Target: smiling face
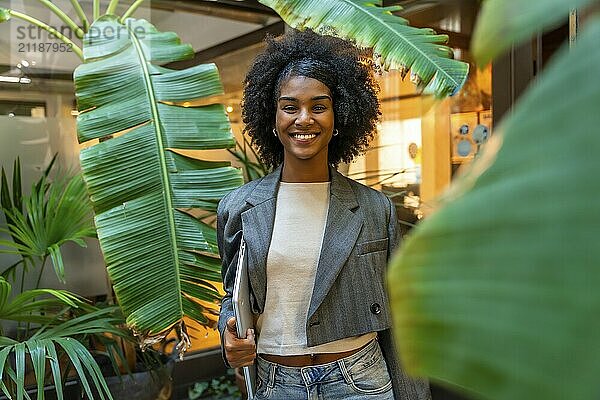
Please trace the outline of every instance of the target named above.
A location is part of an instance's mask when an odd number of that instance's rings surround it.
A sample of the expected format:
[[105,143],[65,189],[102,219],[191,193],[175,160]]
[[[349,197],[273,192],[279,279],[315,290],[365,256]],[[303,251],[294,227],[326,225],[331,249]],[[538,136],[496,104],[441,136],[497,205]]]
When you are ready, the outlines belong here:
[[278,136],[284,148],[284,163],[289,164],[304,161],[310,161],[327,166],[328,145],[332,137],[334,126],[334,113],[331,93],[328,87],[317,79],[300,76],[293,76],[282,82],[278,99],[275,125]]

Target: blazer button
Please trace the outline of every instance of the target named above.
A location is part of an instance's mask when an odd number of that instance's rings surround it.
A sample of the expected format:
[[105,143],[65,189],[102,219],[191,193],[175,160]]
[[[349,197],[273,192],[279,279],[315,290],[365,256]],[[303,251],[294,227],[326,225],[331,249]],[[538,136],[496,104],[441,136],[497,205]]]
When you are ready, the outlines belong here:
[[373,303],[370,307],[371,312],[374,314],[380,314],[381,312],[381,308],[380,304],[376,303]]

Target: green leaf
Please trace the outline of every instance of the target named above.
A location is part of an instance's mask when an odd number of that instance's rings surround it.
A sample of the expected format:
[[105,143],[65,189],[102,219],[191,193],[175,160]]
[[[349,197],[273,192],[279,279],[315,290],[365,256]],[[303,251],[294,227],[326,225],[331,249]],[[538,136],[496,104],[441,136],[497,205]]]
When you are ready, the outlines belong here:
[[45,369],[46,361],[45,357],[46,349],[44,344],[39,341],[35,340],[31,340],[27,342],[27,345],[31,360],[34,368],[34,372],[37,384],[37,400],[44,400],[44,391]]
[[22,400],[24,396],[24,389],[25,385],[24,381],[25,377],[25,353],[26,347],[25,343],[19,343],[14,346],[15,362],[16,378],[15,382],[17,386],[17,400]]
[[[73,241],[80,244],[83,238],[96,236],[92,218],[92,207],[81,175],[60,174],[50,183],[47,176],[56,158],[54,158],[38,182],[34,184],[30,195],[21,197],[20,192],[20,178],[16,178],[13,183],[14,206],[9,209],[3,208],[7,221],[7,229],[0,227],[0,232],[7,232],[12,238],[12,242],[0,240],[0,253],[18,254],[25,258],[38,257],[42,259],[50,257],[59,280],[64,282],[64,268],[60,254],[60,248],[66,241]],[[17,159],[13,173],[13,177],[20,176],[20,163]],[[22,201],[23,208],[16,207]],[[3,197],[5,192],[3,183]]]
[[509,119],[503,122],[471,169],[454,184],[443,207],[417,227],[393,260],[388,276],[396,335],[406,367],[410,372],[467,389],[482,399],[595,399],[600,389],[597,373],[600,369],[600,290],[600,249],[596,238],[600,221],[600,166],[597,155],[600,151],[600,137],[596,134],[600,121],[600,76],[597,69],[600,64],[600,18],[588,22],[571,51],[564,47],[531,88],[516,105]]
[[11,209],[13,206],[8,185],[8,181],[6,175],[4,167],[1,167],[1,174],[0,197],[0,204],[3,209]]
[[[7,398],[11,398],[10,394],[4,383],[4,376],[5,368],[10,369],[10,364],[6,366],[6,362],[10,353],[12,349],[11,347],[1,347],[0,350],[0,388]],[[2,344],[4,346],[8,346],[6,345]]]
[[[194,52],[189,45],[183,45],[174,33],[160,32],[144,20],[127,19],[125,24],[120,24],[115,16],[103,16],[96,21],[84,39],[85,63],[77,68],[74,74],[78,104],[78,138],[82,142],[98,138],[107,139],[82,151],[81,160],[84,176],[96,215],[95,220],[100,243],[117,298],[130,326],[144,339],[161,334],[182,323],[183,316],[187,315],[202,323],[209,323],[201,305],[186,298],[191,297],[214,301],[219,297],[212,287],[201,283],[216,275],[194,256],[197,251],[217,254],[215,229],[201,222],[179,209],[196,208],[215,209],[219,199],[243,182],[240,171],[227,163],[197,160],[182,155],[179,150],[228,148],[235,144],[226,112],[221,104],[202,107],[186,107],[187,102],[200,98],[211,97],[223,92],[215,64],[200,65],[184,70],[176,71],[157,65],[192,57]],[[101,35],[109,30],[122,32],[118,37]]]
[[0,278],[0,319],[22,322],[32,322],[44,324],[57,323],[61,322],[61,310],[67,309],[78,309],[90,312],[97,309],[89,305],[79,296],[67,291],[47,289],[27,290],[15,296],[10,300],[11,294],[11,285],[4,278]]
[[[6,337],[0,337],[0,382],[5,371],[17,385],[17,399],[30,398],[24,390],[26,357],[29,353],[38,390],[37,399],[43,399],[43,389],[45,381],[46,360],[48,361],[52,372],[58,400],[63,398],[61,373],[58,356],[55,345],[60,345],[70,360],[76,371],[89,398],[93,398],[92,393],[92,386],[96,388],[100,398],[112,398],[98,365],[84,345],[78,339],[90,334],[103,334],[115,335],[119,337],[129,337],[128,332],[117,327],[124,321],[116,313],[118,307],[109,307],[105,309],[96,309],[92,311],[55,325],[47,325],[38,330],[28,341],[18,342]],[[14,354],[15,371],[11,370],[9,359],[10,353]],[[8,395],[6,387],[2,387],[3,392]]]
[[18,210],[23,210],[23,198],[21,178],[21,170],[20,159],[21,158],[17,157],[14,163],[13,170],[13,185],[12,183],[13,203],[14,207]]
[[[105,381],[101,374],[97,376],[92,366],[93,365],[97,366],[88,350],[83,347],[76,339],[68,338],[58,338],[53,340],[60,345],[68,356],[78,375],[85,392],[90,399],[94,399],[87,376],[86,371],[89,372],[102,400],[105,398],[102,390],[106,385]],[[113,399],[107,388],[106,391],[109,399]]]
[[49,246],[49,251],[54,268],[57,276],[61,282],[65,282],[64,271],[64,267],[62,257],[59,246],[55,245]]
[[11,18],[10,13],[8,9],[2,8],[0,6],[0,23],[8,21]]
[[11,284],[3,278],[0,278],[0,315],[2,315],[4,309],[8,301],[9,296],[12,290]]
[[468,74],[468,64],[452,59],[452,50],[443,44],[449,39],[444,35],[438,35],[431,29],[422,29],[409,26],[407,20],[394,15],[393,12],[400,10],[400,6],[380,7],[382,1],[344,0],[260,0],[261,3],[275,10],[287,24],[298,29],[310,28],[316,31],[324,31],[328,32],[332,29],[334,34],[343,38],[354,40],[358,46],[371,48],[382,57],[382,63],[385,69],[392,68],[403,70],[403,75],[410,69],[418,78],[420,86],[440,97],[454,94],[463,86]]
[[540,0],[532,1],[510,0],[488,0],[483,3],[474,31],[471,49],[479,65],[484,65],[510,49],[513,44],[517,44],[528,39],[533,35],[537,33],[567,22],[568,16],[571,9],[584,7],[595,0]]
[[62,382],[61,375],[59,359],[56,350],[55,344],[50,340],[44,341],[47,354],[46,358],[48,359],[52,372],[53,379],[57,397],[57,400],[63,400]]

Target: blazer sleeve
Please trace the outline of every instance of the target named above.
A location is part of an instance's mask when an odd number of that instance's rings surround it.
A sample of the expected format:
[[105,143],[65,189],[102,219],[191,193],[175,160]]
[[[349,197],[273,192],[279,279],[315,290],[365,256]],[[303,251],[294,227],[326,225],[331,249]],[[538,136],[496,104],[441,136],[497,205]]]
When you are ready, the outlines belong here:
[[[399,356],[392,329],[390,328],[385,330],[378,332],[378,339],[391,377],[393,382],[393,389],[395,398],[400,399],[423,400],[431,400],[431,395],[428,382],[427,380],[409,377],[404,371]],[[388,232],[388,240],[389,238],[387,259],[389,264],[393,252],[400,246],[399,227],[395,206],[389,197],[385,196],[388,202],[389,211]]]
[[[236,260],[239,247],[239,243],[241,239],[240,235],[236,235],[236,231],[229,219],[230,215],[230,211],[227,202],[227,195],[218,203],[217,214],[217,241],[222,264],[221,272],[223,287],[225,293],[222,299],[220,312],[218,322],[218,329],[220,334],[222,355],[224,363],[227,367],[231,367],[227,361],[225,356],[224,341],[224,332],[226,328],[226,323],[228,319],[234,316],[232,304],[232,297],[235,275],[236,264],[232,260]],[[237,246],[235,245],[237,236],[240,238],[237,242]]]

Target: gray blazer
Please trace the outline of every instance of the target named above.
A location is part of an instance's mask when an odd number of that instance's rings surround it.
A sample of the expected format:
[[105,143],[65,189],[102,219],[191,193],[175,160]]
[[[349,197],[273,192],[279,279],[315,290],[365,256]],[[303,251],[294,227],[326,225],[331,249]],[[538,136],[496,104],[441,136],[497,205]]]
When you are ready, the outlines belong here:
[[[427,382],[407,377],[401,368],[390,329],[392,323],[385,285],[386,267],[391,254],[398,240],[395,208],[387,196],[344,176],[330,166],[331,194],[321,254],[318,262],[315,283],[310,303],[306,327],[308,346],[313,346],[348,337],[376,331],[392,380],[396,399],[431,399]],[[237,258],[242,232],[245,238],[251,291],[250,302],[254,313],[263,313],[266,291],[266,261],[274,224],[277,191],[281,177],[282,165],[268,175],[248,183],[226,195],[219,203],[217,214],[217,237],[222,263],[222,277],[226,294],[223,298],[218,324],[222,340],[227,321],[233,314],[231,299]]]

